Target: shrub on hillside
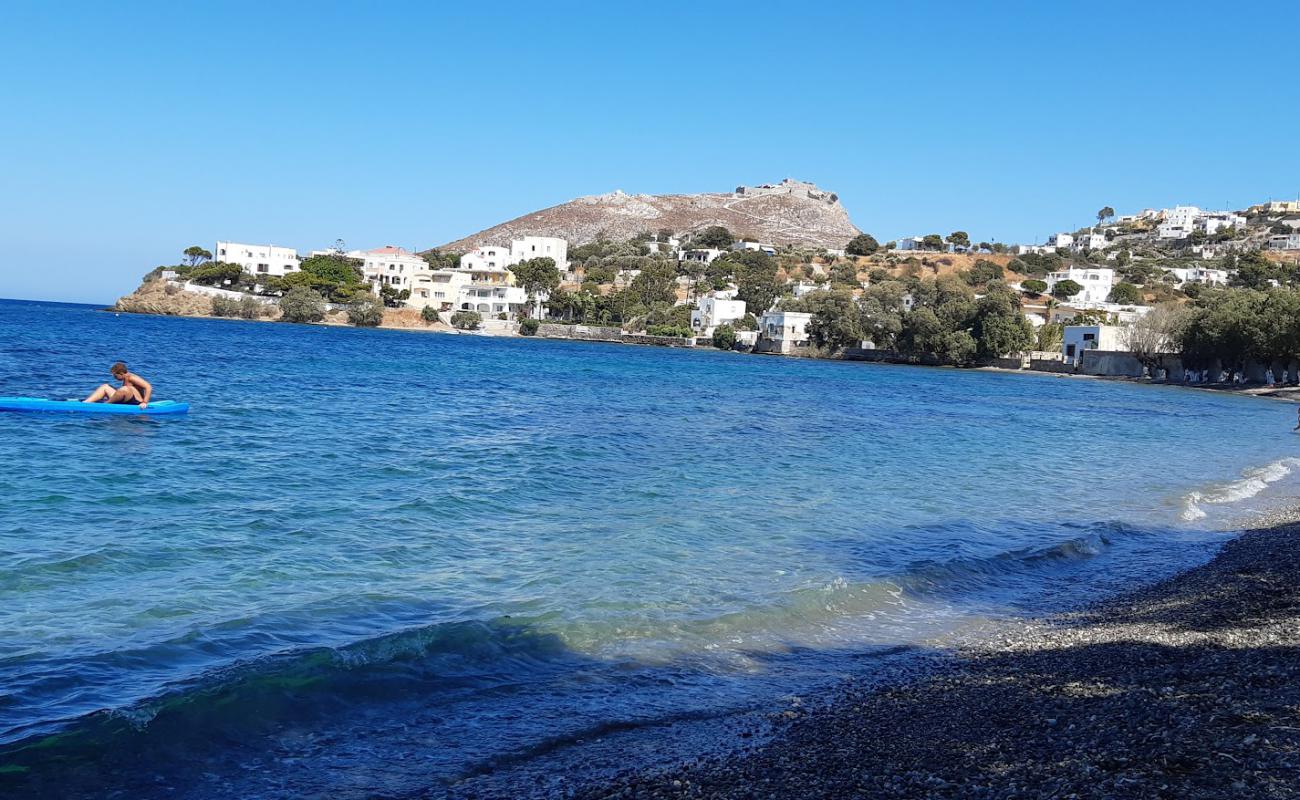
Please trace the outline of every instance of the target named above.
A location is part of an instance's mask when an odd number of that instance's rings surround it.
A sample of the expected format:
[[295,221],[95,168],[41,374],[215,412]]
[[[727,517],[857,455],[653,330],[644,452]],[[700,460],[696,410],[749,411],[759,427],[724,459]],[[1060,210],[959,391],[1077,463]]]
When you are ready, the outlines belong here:
[[1142,302],[1142,294],[1138,287],[1130,283],[1122,282],[1113,286],[1107,298],[1109,302],[1124,304],[1136,304]]
[[238,308],[238,313],[241,318],[250,320],[259,319],[262,313],[263,304],[251,296],[245,296],[239,301]]
[[320,294],[308,288],[299,286],[291,289],[279,300],[283,321],[299,323],[318,322],[324,318],[326,309],[323,299]]
[[451,323],[455,328],[463,330],[473,330],[478,328],[482,320],[481,316],[478,312],[472,311],[457,311],[451,315]]
[[433,323],[441,321],[438,311],[432,306],[425,306],[421,311],[421,319],[427,323]]
[[240,308],[240,302],[232,298],[221,296],[214,296],[211,301],[211,312],[213,316],[222,317],[233,317],[238,316]]
[[358,327],[377,327],[382,323],[384,314],[383,306],[380,301],[371,296],[369,297],[360,297],[349,304],[347,311],[348,323]]
[[1026,292],[1034,294],[1041,294],[1046,291],[1047,285],[1044,281],[1036,279],[1028,279],[1021,283],[1022,289]]
[[963,276],[968,284],[972,286],[983,286],[992,280],[1001,280],[1004,276],[1004,269],[996,263],[985,259],[979,259],[974,264]]
[[526,336],[532,336],[536,334],[540,326],[540,321],[530,318],[521,321],[519,330],[520,334]]
[[879,250],[879,244],[875,238],[868,234],[863,233],[853,238],[847,245],[845,250],[848,255],[859,256],[868,256],[873,254]]

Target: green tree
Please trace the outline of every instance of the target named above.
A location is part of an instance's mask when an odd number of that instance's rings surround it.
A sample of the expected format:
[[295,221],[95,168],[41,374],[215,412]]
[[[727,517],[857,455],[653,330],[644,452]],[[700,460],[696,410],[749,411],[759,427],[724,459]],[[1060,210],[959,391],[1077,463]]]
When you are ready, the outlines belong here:
[[807,326],[810,341],[817,347],[836,352],[846,347],[858,346],[864,337],[861,312],[851,292],[842,290],[812,292],[803,298],[804,306],[813,314]]
[[1114,285],[1107,298],[1109,302],[1123,304],[1136,304],[1142,301],[1142,294],[1139,288],[1133,284],[1125,282],[1121,282]]
[[1040,295],[1047,290],[1047,285],[1044,281],[1036,279],[1029,279],[1021,282],[1021,286],[1024,291],[1030,294],[1036,295]]
[[533,336],[538,332],[541,323],[538,320],[529,318],[524,320],[520,324],[519,331],[522,336]]
[[707,227],[695,234],[691,240],[692,246],[700,248],[715,248],[720,249],[729,247],[735,242],[735,238],[727,228],[716,225]]
[[453,252],[443,252],[435,248],[420,254],[432,270],[445,270],[458,268],[460,260],[462,254]]
[[730,325],[722,325],[715,328],[712,338],[712,343],[715,348],[725,350],[732,350],[737,342],[737,335],[735,329]]
[[[381,284],[379,287],[380,292],[379,296],[383,306],[394,308],[402,307],[410,296],[410,289],[405,289],[399,290],[392,286],[387,284]],[[353,302],[358,302],[364,298],[354,291],[354,298]],[[373,297],[372,292],[365,292],[363,296]]]
[[451,324],[456,328],[462,330],[474,330],[478,328],[482,321],[482,317],[478,312],[472,311],[461,310],[454,312],[451,316]]
[[212,253],[202,247],[195,245],[185,249],[183,253],[186,265],[192,268],[197,266],[212,259]]
[[970,241],[968,233],[964,231],[953,231],[945,240],[956,248],[966,249],[970,247]]
[[1262,252],[1257,250],[1245,254],[1236,260],[1236,273],[1232,279],[1232,286],[1256,289],[1264,289],[1272,285],[1273,281],[1280,281],[1286,277],[1285,271],[1280,264],[1275,263],[1264,256]]
[[1060,323],[1047,323],[1037,328],[1035,350],[1046,352],[1059,351],[1063,342],[1063,335],[1064,325]]
[[187,276],[190,281],[202,285],[215,286],[252,284],[251,276],[247,276],[240,265],[223,262],[212,262],[193,268]]
[[944,246],[944,238],[937,234],[930,234],[923,237],[922,242],[923,249],[932,250],[942,250]]
[[841,261],[833,265],[830,270],[830,281],[832,285],[839,286],[843,286],[856,288],[859,284],[857,274],[857,269],[855,264]]
[[362,260],[336,254],[312,256],[302,261],[299,266],[301,272],[328,284],[349,286],[358,285],[364,281],[361,270]]
[[1052,295],[1060,300],[1068,300],[1077,295],[1083,291],[1083,286],[1072,280],[1067,279],[1056,282],[1051,291]]
[[239,306],[238,313],[241,318],[251,320],[260,318],[263,310],[263,303],[258,300],[254,297],[246,294],[239,302]]
[[1035,341],[1033,327],[1021,312],[1017,298],[1007,287],[991,285],[989,292],[977,301],[971,331],[976,343],[976,356],[986,360],[1023,352],[1031,349]]
[[239,301],[235,299],[223,296],[215,296],[211,298],[211,315],[218,317],[234,317],[239,315]]
[[539,296],[544,293],[548,295],[560,285],[561,276],[553,258],[541,257],[523,261],[510,267],[510,271],[515,275],[516,281],[527,293],[530,307],[537,310]]
[[846,246],[845,251],[848,255],[855,256],[869,256],[877,252],[880,248],[878,241],[871,234],[862,233],[850,240]]
[[1001,280],[1004,276],[1004,269],[996,263],[985,259],[978,259],[971,268],[963,274],[963,278],[972,286],[982,286],[993,280]]
[[347,317],[350,324],[359,327],[377,327],[382,323],[384,316],[384,305],[372,296],[358,298],[348,305]]
[[426,305],[421,311],[421,319],[427,323],[434,323],[440,321],[440,317],[437,309],[430,305]]
[[1104,224],[1105,220],[1112,218],[1116,214],[1113,208],[1109,206],[1105,206],[1097,212],[1096,216],[1098,221],[1098,226]]
[[291,289],[280,299],[279,303],[282,314],[281,320],[297,323],[316,322],[324,319],[326,309],[323,298],[316,292],[308,288],[300,286]]

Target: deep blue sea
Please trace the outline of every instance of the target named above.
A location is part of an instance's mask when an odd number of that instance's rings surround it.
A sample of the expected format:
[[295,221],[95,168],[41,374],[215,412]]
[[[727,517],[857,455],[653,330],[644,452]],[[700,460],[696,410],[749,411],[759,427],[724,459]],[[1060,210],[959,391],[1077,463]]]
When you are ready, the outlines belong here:
[[1062,378],[521,339],[123,315],[77,306],[0,301],[0,395],[69,398],[89,393],[119,358],[154,383],[157,398],[190,401],[192,413],[177,419],[0,413],[0,795],[59,797],[407,797],[545,757],[584,740],[769,705],[984,621],[1051,610],[1165,574],[1201,559],[1254,509],[1289,495],[1298,447],[1291,404],[1198,391]]

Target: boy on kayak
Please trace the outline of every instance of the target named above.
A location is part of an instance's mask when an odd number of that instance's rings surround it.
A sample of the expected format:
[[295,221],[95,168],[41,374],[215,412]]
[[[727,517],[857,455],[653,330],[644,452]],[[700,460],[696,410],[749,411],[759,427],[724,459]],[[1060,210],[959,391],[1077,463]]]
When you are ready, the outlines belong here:
[[122,387],[115,387],[110,384],[103,384],[82,402],[90,403],[105,402],[115,404],[138,404],[141,409],[147,408],[152,392],[152,385],[141,377],[129,372],[124,362],[115,362],[109,370],[114,378],[122,383]]

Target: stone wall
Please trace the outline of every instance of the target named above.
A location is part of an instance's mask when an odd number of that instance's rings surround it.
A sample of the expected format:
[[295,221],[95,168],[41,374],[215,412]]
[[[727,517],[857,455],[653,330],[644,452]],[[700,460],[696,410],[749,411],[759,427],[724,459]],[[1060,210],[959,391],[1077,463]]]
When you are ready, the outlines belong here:
[[623,335],[620,328],[579,325],[541,324],[536,335],[540,337],[601,341],[621,341]]
[[1143,366],[1137,358],[1130,353],[1119,351],[1107,351],[1090,349],[1082,351],[1078,373],[1086,375],[1116,377],[1141,377],[1143,373]]
[[656,336],[641,334],[625,334],[618,340],[624,343],[676,347],[694,347],[697,340],[693,337],[688,338],[664,336]]

